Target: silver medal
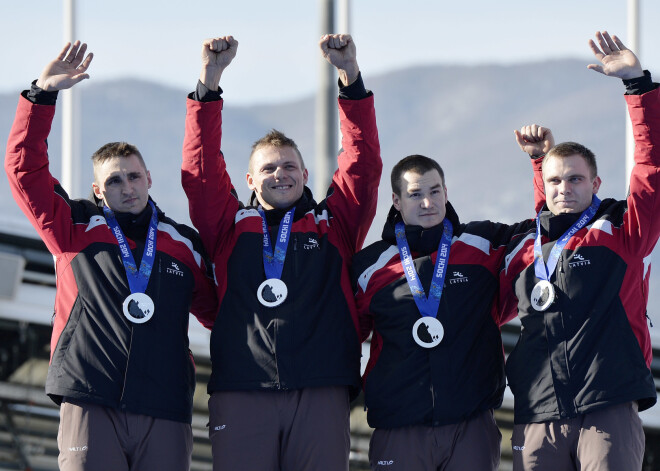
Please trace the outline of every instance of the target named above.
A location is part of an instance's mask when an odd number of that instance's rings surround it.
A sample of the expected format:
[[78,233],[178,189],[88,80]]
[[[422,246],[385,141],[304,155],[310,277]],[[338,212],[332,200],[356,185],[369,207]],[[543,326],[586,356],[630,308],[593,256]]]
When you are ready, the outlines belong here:
[[275,278],[270,278],[261,283],[257,291],[257,296],[260,303],[267,307],[274,307],[283,303],[287,297],[288,291],[286,284],[282,280]]
[[442,341],[444,334],[444,329],[440,321],[433,317],[425,316],[417,320],[414,325],[412,331],[415,342],[422,347],[427,348],[432,348],[438,345]]
[[531,306],[537,311],[544,311],[555,301],[555,290],[553,284],[546,280],[541,280],[533,287],[531,294]]
[[132,293],[123,301],[123,312],[126,318],[131,322],[139,324],[147,322],[154,315],[154,302],[149,296],[143,293]]

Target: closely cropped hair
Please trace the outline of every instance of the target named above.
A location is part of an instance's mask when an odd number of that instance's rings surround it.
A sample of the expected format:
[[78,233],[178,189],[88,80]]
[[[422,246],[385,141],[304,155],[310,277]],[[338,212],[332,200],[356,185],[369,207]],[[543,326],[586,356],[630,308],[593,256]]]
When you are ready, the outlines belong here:
[[253,172],[252,163],[252,158],[256,151],[264,147],[272,146],[276,148],[289,147],[293,148],[300,159],[301,165],[303,170],[306,168],[301,154],[295,141],[278,130],[272,129],[270,132],[258,140],[252,145],[252,149],[249,160],[248,170],[251,174]]
[[556,145],[547,152],[546,157],[553,157],[562,158],[577,154],[583,157],[589,168],[591,173],[591,178],[595,178],[598,174],[596,158],[593,152],[586,147],[578,143],[568,141],[570,142],[564,142]]
[[112,142],[104,145],[100,148],[92,155],[91,159],[95,167],[114,157],[128,157],[131,155],[136,155],[143,166],[146,170],[146,165],[142,156],[137,147],[125,142]]
[[421,175],[432,170],[437,170],[441,178],[443,188],[445,185],[445,179],[443,170],[439,164],[434,160],[425,156],[415,154],[406,157],[399,161],[393,168],[391,174],[391,182],[392,190],[396,195],[401,196],[401,180],[402,176],[405,172],[410,171]]

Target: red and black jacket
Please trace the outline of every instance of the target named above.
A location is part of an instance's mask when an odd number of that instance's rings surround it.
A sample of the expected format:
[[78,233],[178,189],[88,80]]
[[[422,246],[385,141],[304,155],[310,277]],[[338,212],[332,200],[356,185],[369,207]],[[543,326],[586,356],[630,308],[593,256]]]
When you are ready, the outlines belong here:
[[[660,182],[660,89],[640,95],[626,95],[635,138],[635,166],[631,174],[630,193],[626,200],[604,199],[592,220],[572,237],[562,252],[557,267],[551,279],[557,295],[555,302],[544,312],[535,311],[530,304],[531,290],[537,282],[533,265],[535,228],[531,229],[523,239],[510,244],[501,276],[502,321],[518,316],[522,325],[521,335],[515,348],[508,358],[506,368],[508,380],[515,397],[515,423],[540,422],[572,417],[624,402],[638,401],[640,411],[656,403],[656,390],[650,368],[652,352],[646,314],[650,273],[644,261],[651,253],[660,235],[660,201],[657,195]],[[552,214],[545,208],[541,215],[543,254],[545,260],[556,241],[575,220],[577,216]]]
[[[256,297],[257,289],[265,279],[262,242],[263,234],[261,217],[255,207],[243,208],[236,197],[220,150],[222,101],[201,102],[189,99],[182,171],[183,185],[189,199],[191,218],[214,261],[220,307],[211,338],[212,373],[208,386],[209,393],[221,390],[292,389],[319,386],[344,385],[359,387],[360,344],[358,338],[358,322],[349,276],[349,264],[354,253],[361,247],[376,210],[377,192],[382,166],[372,95],[358,100],[339,99],[339,106],[343,148],[338,158],[339,165],[325,199],[317,204],[308,189],[297,203],[282,278],[288,288],[288,296],[283,304],[272,308],[262,306]],[[283,211],[267,211],[268,226],[276,230]]]
[[[212,273],[199,237],[194,230],[171,220],[158,209],[158,228],[155,262],[146,292],[155,303],[154,316],[145,324],[132,324],[122,314],[122,303],[130,293],[117,241],[106,222],[101,208],[91,201],[70,199],[48,168],[47,140],[56,106],[34,104],[21,96],[7,147],[5,167],[14,197],[55,258],[57,282],[50,365],[45,390],[58,404],[65,397],[145,415],[183,422],[191,422],[195,375],[193,361],[188,348],[188,330],[189,312],[193,312],[204,326],[210,328],[217,312]],[[144,240],[137,242],[129,237],[128,241],[136,261],[142,257]]]
[[[459,423],[478,413],[500,406],[505,388],[504,358],[495,300],[498,292],[498,274],[505,254],[506,244],[533,225],[532,219],[512,226],[486,221],[461,224],[451,204],[447,203],[447,218],[453,223],[454,231],[444,285],[437,317],[444,327],[444,338],[436,347],[428,349],[416,345],[412,333],[413,325],[421,316],[413,298],[405,276],[395,238],[394,227],[402,216],[392,207],[383,231],[383,239],[360,251],[354,258],[352,270],[363,341],[373,330],[370,359],[363,378],[368,422],[373,428],[391,428],[415,425],[435,426]],[[425,292],[429,292],[443,226],[439,224],[429,229],[406,225],[405,229],[415,266]]]

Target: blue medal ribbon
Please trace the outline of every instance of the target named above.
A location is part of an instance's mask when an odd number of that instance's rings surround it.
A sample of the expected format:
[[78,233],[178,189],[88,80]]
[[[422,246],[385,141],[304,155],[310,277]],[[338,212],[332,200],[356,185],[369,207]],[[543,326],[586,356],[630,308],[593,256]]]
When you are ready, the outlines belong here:
[[548,257],[547,266],[544,261],[542,251],[540,219],[541,210],[536,217],[536,234],[534,246],[534,265],[536,277],[542,280],[549,281],[556,268],[561,252],[574,234],[587,225],[587,224],[595,215],[600,205],[601,201],[595,194],[592,197],[591,205],[583,212],[579,218],[557,241],[553,247]]
[[420,280],[413,263],[413,258],[405,234],[405,226],[403,222],[397,223],[395,227],[395,233],[401,261],[406,278],[414,300],[422,316],[433,317],[437,316],[441,295],[442,295],[447,266],[453,234],[453,227],[450,221],[446,217],[443,221],[443,233],[438,248],[436,262],[428,297],[426,296]]
[[143,254],[139,270],[138,270],[128,243],[111,209],[104,205],[103,209],[106,221],[118,242],[131,293],[145,293],[152,270],[155,258],[158,220],[155,205],[149,200],[152,212]]
[[295,208],[293,206],[284,216],[280,222],[278,234],[274,250],[272,248],[266,217],[263,209],[259,208],[259,212],[262,218],[263,240],[263,258],[265,274],[267,279],[280,279],[282,273],[288,245]]

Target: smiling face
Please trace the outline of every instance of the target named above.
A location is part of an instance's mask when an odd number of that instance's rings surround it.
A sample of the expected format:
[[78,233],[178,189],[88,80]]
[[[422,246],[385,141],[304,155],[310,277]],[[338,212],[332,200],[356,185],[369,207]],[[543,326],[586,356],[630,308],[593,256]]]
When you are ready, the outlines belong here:
[[542,168],[547,207],[555,215],[563,213],[581,213],[591,204],[592,196],[597,193],[601,183],[601,179],[594,175],[583,156],[577,154],[562,157],[546,156]]
[[304,188],[308,180],[308,171],[304,168],[302,160],[295,149],[289,146],[276,147],[271,145],[267,145],[258,148],[252,155],[250,162],[250,169],[246,176],[248,187],[254,191],[259,202],[265,209],[286,208],[290,207],[302,196]]
[[138,215],[146,206],[148,202],[148,192],[152,183],[150,174],[135,154],[125,157],[112,157],[94,165],[95,182],[93,184],[93,190],[96,197],[103,200],[110,209],[116,212],[126,212]]
[[421,174],[414,171],[406,171],[401,175],[400,186],[401,195],[392,193],[393,205],[400,213],[405,224],[410,225],[418,225],[426,229],[442,223],[446,213],[447,190],[438,171],[434,169]]

